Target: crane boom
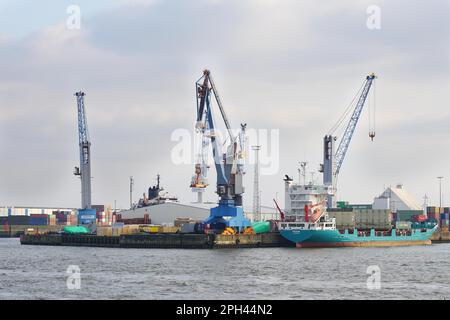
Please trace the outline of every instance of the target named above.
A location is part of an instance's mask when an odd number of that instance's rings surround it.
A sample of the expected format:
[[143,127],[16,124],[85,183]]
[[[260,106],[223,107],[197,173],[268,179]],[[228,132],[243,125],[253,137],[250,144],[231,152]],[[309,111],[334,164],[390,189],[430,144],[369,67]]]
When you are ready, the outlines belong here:
[[216,86],[208,70],[209,80],[214,96],[222,116],[224,122],[230,137],[230,141],[235,141],[235,138],[231,129],[231,126],[227,116],[224,109]]
[[74,175],[80,176],[81,180],[81,209],[91,209],[91,174],[90,155],[90,151],[91,143],[90,143],[84,100],[85,93],[80,91],[75,93],[77,101],[78,119],[78,127],[80,155],[80,166],[75,168]]
[[365,84],[349,122],[348,123],[338,148],[336,152],[336,162],[335,175],[338,175],[342,164],[348,149],[356,127],[357,123],[359,119],[365,102],[372,84],[373,80],[375,79],[375,75],[373,73],[367,76]]
[[334,200],[338,175],[348,149],[367,97],[373,82],[376,77],[374,73],[367,76],[361,93],[345,130],[336,152],[334,150],[334,143],[338,138],[329,134],[324,137],[324,160],[320,170],[323,174],[323,184],[328,187],[332,188],[327,200],[327,207],[334,207]]

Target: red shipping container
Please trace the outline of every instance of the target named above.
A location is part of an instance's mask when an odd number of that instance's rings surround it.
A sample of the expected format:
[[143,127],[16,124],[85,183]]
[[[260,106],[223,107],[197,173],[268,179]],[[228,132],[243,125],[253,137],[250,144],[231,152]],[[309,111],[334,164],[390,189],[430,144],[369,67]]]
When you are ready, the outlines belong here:
[[30,217],[37,218],[46,218],[49,216],[46,214],[30,214]]

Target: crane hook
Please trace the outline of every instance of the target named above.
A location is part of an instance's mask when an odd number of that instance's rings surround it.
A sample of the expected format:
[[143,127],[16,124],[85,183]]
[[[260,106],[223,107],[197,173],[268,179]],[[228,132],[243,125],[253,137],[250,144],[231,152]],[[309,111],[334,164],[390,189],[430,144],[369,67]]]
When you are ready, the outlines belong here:
[[369,131],[369,136],[371,139],[372,142],[374,138],[376,134],[375,135],[375,131],[371,131],[370,133]]

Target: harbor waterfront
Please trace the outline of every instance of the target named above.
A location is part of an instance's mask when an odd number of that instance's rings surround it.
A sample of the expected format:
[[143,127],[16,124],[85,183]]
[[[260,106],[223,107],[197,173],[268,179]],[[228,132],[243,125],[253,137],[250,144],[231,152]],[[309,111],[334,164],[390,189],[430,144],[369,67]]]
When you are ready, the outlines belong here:
[[[21,246],[18,238],[5,238],[0,240],[0,299],[92,299],[273,299],[450,299],[450,293],[450,263],[448,259],[449,243],[435,244],[428,246],[373,248],[327,248],[300,250],[293,248],[265,248],[205,250],[195,249],[133,249],[43,246]],[[80,270],[81,289],[67,289],[68,266],[78,266]],[[380,271],[380,289],[368,289],[367,281],[370,276],[367,272],[370,266],[378,266]]]

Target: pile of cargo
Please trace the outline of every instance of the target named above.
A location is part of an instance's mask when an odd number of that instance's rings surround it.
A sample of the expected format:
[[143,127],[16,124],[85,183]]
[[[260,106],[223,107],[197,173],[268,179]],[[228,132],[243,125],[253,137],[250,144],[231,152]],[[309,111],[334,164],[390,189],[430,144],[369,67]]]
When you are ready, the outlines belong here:
[[117,216],[115,219],[113,215],[114,222],[123,223],[126,225],[145,224],[150,224],[151,222],[151,220],[149,214],[146,213],[142,218],[123,218],[121,214],[117,214]]
[[174,226],[179,227],[180,227],[185,224],[190,223],[195,223],[199,221],[194,221],[192,218],[188,217],[177,217],[174,221]]
[[197,222],[193,221],[191,222],[182,224],[180,228],[180,232],[183,233],[205,233],[205,229],[208,227],[202,222]]
[[120,223],[115,223],[110,226],[97,226],[96,231],[97,236],[116,236],[136,234],[141,234],[152,233],[150,234],[159,233],[177,233],[180,231],[180,227],[169,226],[151,225],[147,225],[135,224],[135,225]]

